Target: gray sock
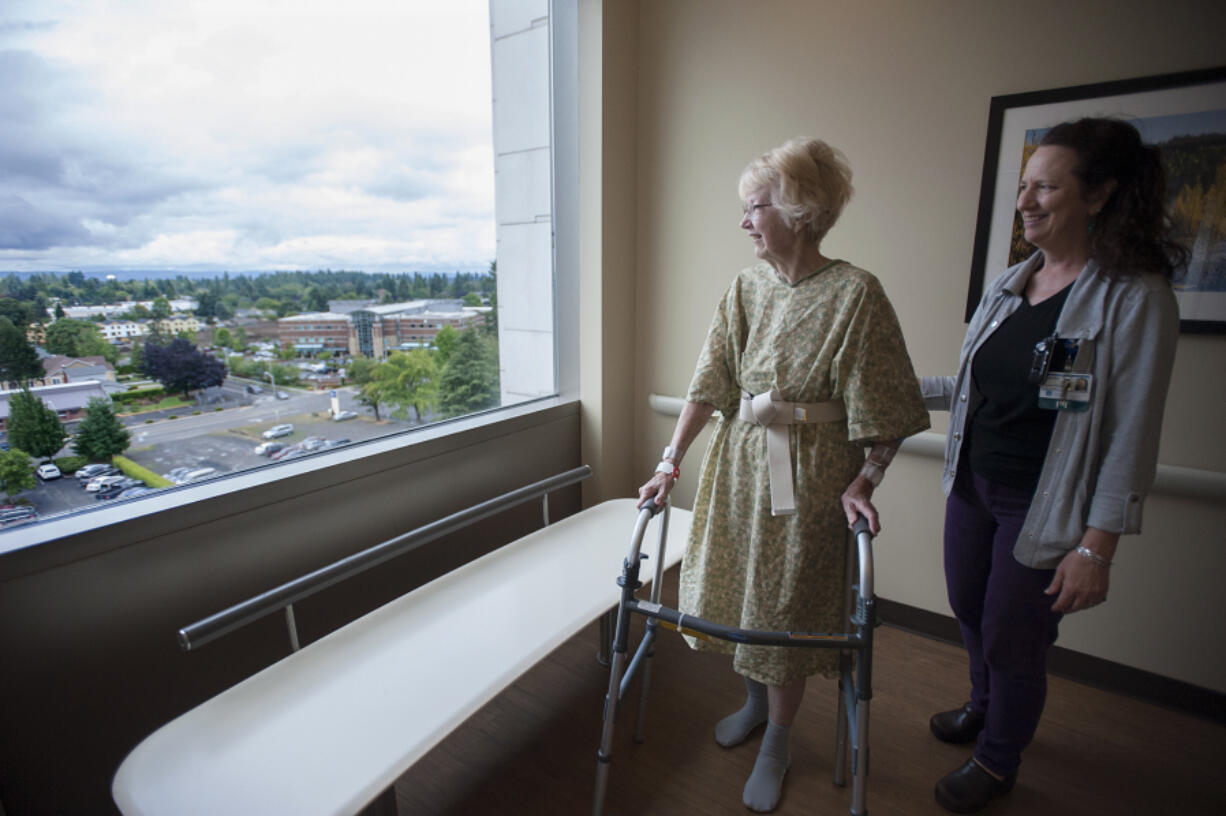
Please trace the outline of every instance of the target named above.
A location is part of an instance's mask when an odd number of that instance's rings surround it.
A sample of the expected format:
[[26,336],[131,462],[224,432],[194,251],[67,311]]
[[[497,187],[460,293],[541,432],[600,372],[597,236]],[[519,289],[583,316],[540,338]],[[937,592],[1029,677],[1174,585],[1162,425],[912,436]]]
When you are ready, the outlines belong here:
[[790,728],[779,726],[772,722],[768,721],[758,756],[753,770],[744,788],[743,795],[743,802],[747,808],[756,812],[766,812],[773,811],[779,803],[784,777],[790,766],[790,755],[789,742]]
[[715,727],[715,739],[723,747],[732,747],[743,742],[757,726],[767,721],[768,715],[768,707],[767,690],[765,685],[746,677],[747,698],[743,707],[738,711],[719,721]]

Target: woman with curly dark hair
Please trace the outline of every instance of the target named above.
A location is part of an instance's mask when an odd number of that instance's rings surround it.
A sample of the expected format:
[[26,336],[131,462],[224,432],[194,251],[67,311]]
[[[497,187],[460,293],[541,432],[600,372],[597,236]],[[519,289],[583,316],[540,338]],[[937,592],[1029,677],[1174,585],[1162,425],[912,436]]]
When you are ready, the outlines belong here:
[[1026,239],[1039,250],[990,284],[966,331],[957,376],[922,378],[921,384],[928,408],[951,411],[943,482],[947,497],[944,550],[948,595],[969,655],[972,699],[960,708],[933,715],[929,726],[938,740],[976,744],[972,759],[937,782],[937,801],[952,812],[973,813],[1014,786],[1023,748],[1032,740],[1044,706],[1046,687],[1045,657],[1063,615],[1095,607],[1107,599],[1109,570],[1120,535],[1140,532],[1142,504],[1155,476],[1161,422],[1178,332],[1178,311],[1169,280],[1187,253],[1169,238],[1164,176],[1157,149],[1144,145],[1134,127],[1114,119],[1082,119],[1049,129],[1023,170],[1017,201]]

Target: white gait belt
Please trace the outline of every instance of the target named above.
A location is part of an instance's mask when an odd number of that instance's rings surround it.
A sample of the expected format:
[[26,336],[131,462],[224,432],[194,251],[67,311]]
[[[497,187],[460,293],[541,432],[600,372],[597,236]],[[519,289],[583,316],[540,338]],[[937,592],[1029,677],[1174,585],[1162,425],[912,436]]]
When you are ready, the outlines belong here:
[[781,400],[776,390],[754,396],[743,391],[738,416],[743,421],[765,427],[771,492],[772,516],[791,515],[795,513],[795,505],[788,425],[840,421],[846,418],[846,410],[841,399],[817,403],[794,403]]

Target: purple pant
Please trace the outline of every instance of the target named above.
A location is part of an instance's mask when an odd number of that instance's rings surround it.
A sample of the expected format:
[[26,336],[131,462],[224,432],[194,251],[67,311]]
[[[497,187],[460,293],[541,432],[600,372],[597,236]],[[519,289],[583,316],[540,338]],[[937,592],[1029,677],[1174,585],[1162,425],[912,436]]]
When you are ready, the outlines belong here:
[[1021,752],[1034,736],[1044,705],[1046,693],[1046,650],[1056,640],[1061,614],[1050,611],[1055,598],[1044,594],[1054,575],[1054,570],[1029,568],[1015,561],[1012,552],[1033,495],[1029,491],[988,481],[974,473],[963,459],[947,503],[944,537],[945,569],[949,601],[960,627],[969,656],[973,707],[986,713],[984,730],[980,733],[974,755],[983,765],[1004,776],[1019,767]]

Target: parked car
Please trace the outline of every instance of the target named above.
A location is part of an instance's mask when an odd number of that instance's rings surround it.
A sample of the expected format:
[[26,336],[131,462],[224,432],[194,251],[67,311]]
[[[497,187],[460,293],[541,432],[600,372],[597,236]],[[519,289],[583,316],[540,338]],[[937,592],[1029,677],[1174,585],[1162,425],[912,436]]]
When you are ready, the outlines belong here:
[[275,425],[262,433],[264,439],[274,439],[290,435],[294,430],[294,425],[286,423]]
[[248,384],[245,389],[247,393],[257,395],[263,392],[262,386],[253,384]]
[[29,505],[6,505],[0,508],[0,527],[14,526],[37,519],[38,514],[35,508]]
[[329,450],[344,445],[349,444],[351,440],[347,438],[339,438],[341,439],[329,440],[319,449],[324,450]]
[[312,436],[303,440],[299,445],[300,448],[306,451],[314,451],[319,449],[324,446],[327,441],[324,437]]
[[117,498],[131,498],[144,495],[151,493],[156,492],[156,489],[143,484],[128,488],[121,492]]
[[100,476],[116,474],[120,472],[118,468],[112,465],[102,463],[86,464],[77,470],[74,475],[80,484],[83,485],[93,478]]
[[297,447],[293,447],[281,452],[276,458],[277,461],[285,461],[308,455],[309,452]]
[[126,477],[121,474],[108,475],[96,477],[87,482],[85,486],[85,490],[91,493],[95,493],[104,488],[117,483],[128,477]]
[[45,463],[37,467],[36,474],[39,478],[45,481],[61,478],[62,474],[58,467],[54,464],[50,463]]
[[281,391],[277,391],[275,395],[277,400],[288,400],[289,396],[287,392]]
[[202,467],[190,471],[179,480],[178,484],[183,485],[190,484],[213,477],[217,472],[215,468],[209,467]]
[[268,441],[259,444],[253,448],[253,452],[258,455],[269,456],[285,448],[285,444],[274,441]]
[[181,479],[186,475],[191,472],[192,468],[188,467],[176,467],[164,474],[163,477],[174,484],[179,484]]
[[141,480],[129,477],[123,477],[122,480],[103,487],[94,493],[95,500],[107,500],[115,498],[128,489],[140,486],[145,486]]
[[279,450],[269,455],[270,461],[279,461],[288,456],[292,453],[296,455],[301,455],[305,453],[300,447],[295,445],[296,446],[286,446]]
[[349,410],[344,410],[336,413],[331,419],[335,422],[339,422],[355,418],[359,415],[355,411]]

